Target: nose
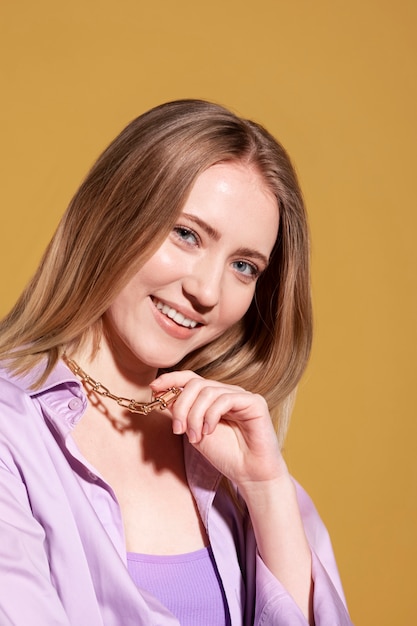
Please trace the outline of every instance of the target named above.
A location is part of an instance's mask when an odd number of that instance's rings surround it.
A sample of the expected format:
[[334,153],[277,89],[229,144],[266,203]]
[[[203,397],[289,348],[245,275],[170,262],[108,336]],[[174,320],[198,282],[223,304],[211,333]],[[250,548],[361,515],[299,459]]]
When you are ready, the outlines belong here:
[[215,259],[211,258],[201,259],[193,265],[192,269],[183,280],[182,286],[184,294],[196,310],[201,312],[212,309],[218,304],[221,294],[224,277],[224,266],[220,259]]

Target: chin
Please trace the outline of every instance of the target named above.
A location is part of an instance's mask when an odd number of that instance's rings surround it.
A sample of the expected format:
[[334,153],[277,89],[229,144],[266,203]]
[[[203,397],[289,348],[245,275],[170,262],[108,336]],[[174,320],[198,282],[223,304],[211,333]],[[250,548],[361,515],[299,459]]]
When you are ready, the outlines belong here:
[[156,357],[152,355],[145,356],[137,355],[138,360],[142,362],[146,366],[157,369],[172,369],[185,358],[188,354],[182,354],[170,357],[167,355],[159,355]]

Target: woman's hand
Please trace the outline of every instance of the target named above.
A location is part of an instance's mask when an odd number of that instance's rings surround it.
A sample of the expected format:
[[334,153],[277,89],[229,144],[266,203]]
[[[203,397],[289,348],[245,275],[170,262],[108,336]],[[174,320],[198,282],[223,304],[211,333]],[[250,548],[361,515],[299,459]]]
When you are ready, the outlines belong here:
[[150,385],[155,395],[170,387],[181,387],[183,391],[169,409],[173,424],[173,431],[177,434],[186,433],[190,442],[223,474],[242,488],[249,484],[274,480],[287,473],[286,466],[281,454],[266,402],[262,396],[248,392],[239,387],[205,379],[190,371],[179,371],[161,375]]
[[182,387],[183,391],[169,408],[174,434],[186,433],[191,443],[224,475],[236,484],[247,505],[254,531],[259,552],[266,565],[288,590],[303,612],[309,624],[314,624],[312,607],[311,552],[306,539],[296,496],[295,488],[281,454],[266,402],[260,395],[250,393],[239,387],[204,379],[190,371],[179,371],[161,375],[150,385],[156,395],[170,387]]

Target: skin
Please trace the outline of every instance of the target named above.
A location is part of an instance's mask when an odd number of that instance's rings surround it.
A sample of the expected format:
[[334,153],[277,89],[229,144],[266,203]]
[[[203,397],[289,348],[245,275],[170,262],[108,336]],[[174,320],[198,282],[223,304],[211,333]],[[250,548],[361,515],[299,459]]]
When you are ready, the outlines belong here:
[[[243,317],[252,300],[258,275],[265,269],[277,235],[278,227],[278,211],[276,200],[264,186],[255,171],[241,165],[219,164],[208,169],[198,178],[185,205],[178,225],[158,250],[119,294],[107,312],[106,321],[117,355],[125,368],[130,366],[136,375],[139,362],[148,369],[174,365],[191,351],[210,342]],[[196,328],[186,328],[177,324],[161,313],[155,306],[156,301],[163,302],[197,323]]]
[[75,428],[74,437],[83,454],[112,486],[121,508],[128,550],[158,554],[178,553],[196,550],[207,544],[208,540],[188,487],[183,462],[182,434],[217,468],[237,485],[248,506],[260,553],[265,563],[292,595],[311,623],[311,559],[300,516],[294,487],[279,449],[266,402],[262,397],[237,387],[202,378],[190,371],[177,371],[157,377],[158,369],[174,365],[191,351],[215,339],[245,314],[252,300],[257,278],[266,267],[277,235],[279,220],[277,202],[254,168],[238,163],[225,163],[212,166],[197,179],[175,228],[159,249],[117,296],[105,316],[105,331],[98,354],[90,361],[88,349],[72,356],[92,377],[111,387],[112,392],[144,402],[172,386],[182,387],[182,393],[168,411],[152,413],[152,418],[134,417],[106,398],[89,397],[92,401],[85,415]]

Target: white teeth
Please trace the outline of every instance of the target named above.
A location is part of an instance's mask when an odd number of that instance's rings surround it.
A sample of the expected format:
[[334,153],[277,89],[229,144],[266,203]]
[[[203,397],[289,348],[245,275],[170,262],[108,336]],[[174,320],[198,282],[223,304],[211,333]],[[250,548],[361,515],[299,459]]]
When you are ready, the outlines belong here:
[[172,308],[165,304],[159,301],[155,301],[156,308],[162,312],[163,314],[167,316],[178,324],[185,327],[190,328],[196,328],[197,322],[186,317],[181,313]]
[[180,313],[176,313],[176,315],[172,318],[176,323],[181,324],[184,322],[185,318],[185,316],[184,315]]

